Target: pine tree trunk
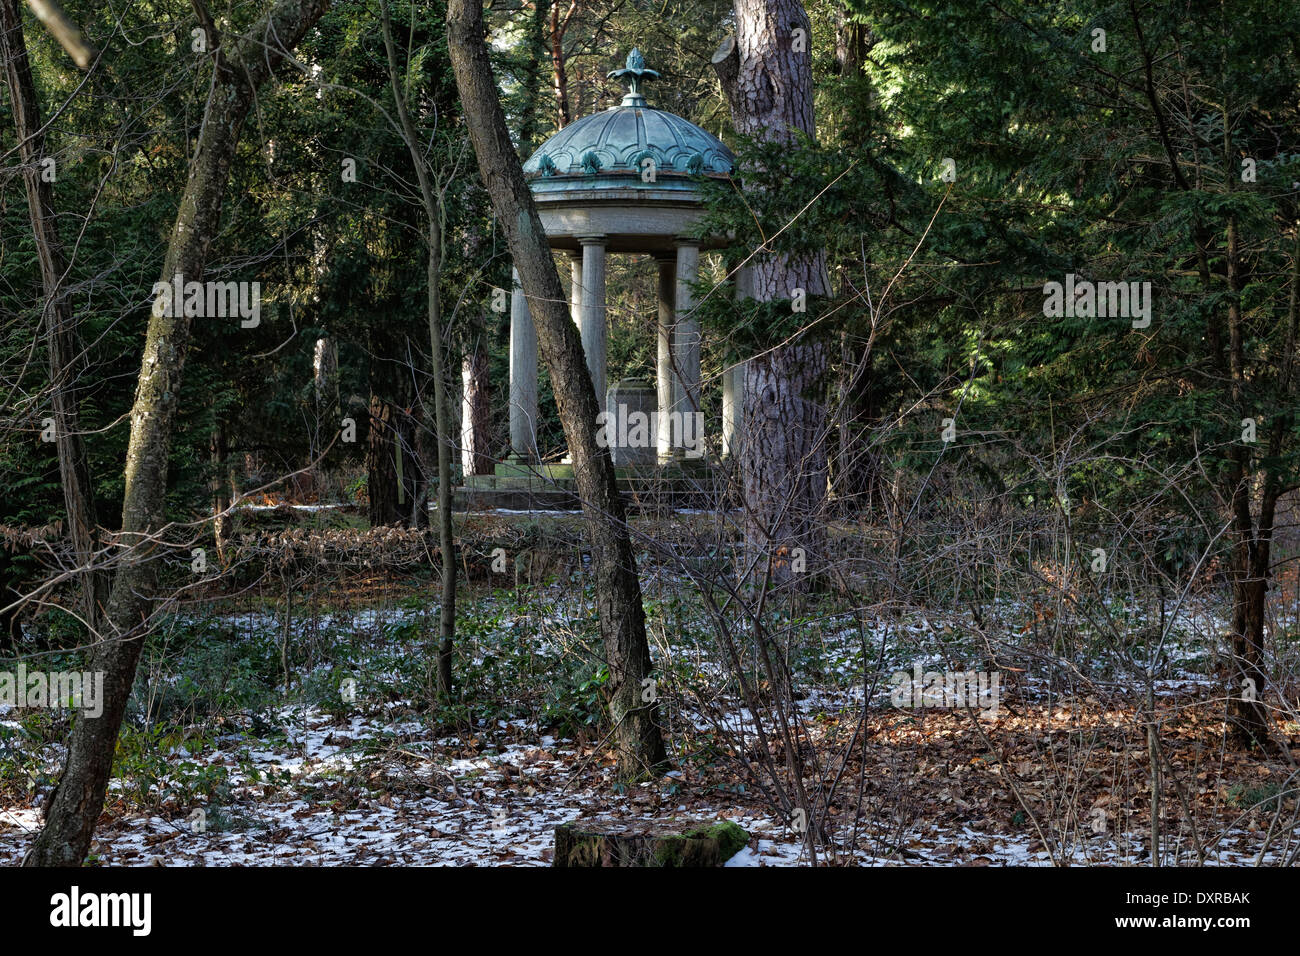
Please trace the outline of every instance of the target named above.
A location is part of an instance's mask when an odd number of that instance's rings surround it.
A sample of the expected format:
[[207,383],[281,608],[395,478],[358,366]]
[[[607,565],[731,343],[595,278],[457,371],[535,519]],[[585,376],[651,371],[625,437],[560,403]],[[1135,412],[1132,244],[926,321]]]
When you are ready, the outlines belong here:
[[651,666],[639,580],[625,521],[624,503],[618,491],[609,452],[596,441],[597,398],[552,256],[504,119],[487,51],[479,0],[450,0],[447,15],[449,48],[466,119],[480,169],[533,314],[541,354],[549,370],[590,537],[597,606],[610,677],[608,687],[621,778],[633,779],[664,763],[666,756],[653,695],[643,701],[643,680],[648,678]]
[[558,3],[553,3],[550,12],[551,21],[550,36],[554,89],[557,117],[556,123],[557,129],[562,129],[572,121],[566,64],[563,48],[564,33],[571,18],[576,9],[578,0],[572,0],[568,13],[562,20],[560,16]]
[[[821,388],[828,361],[825,344],[798,337],[760,354],[747,364],[740,462],[745,510],[747,565],[763,576],[770,569],[773,582],[801,589],[815,585],[825,562],[822,526],[826,501],[827,419]],[[764,142],[793,142],[798,133],[814,134],[809,18],[798,0],[734,0],[736,35],[725,40],[712,61],[726,95],[736,131]],[[823,254],[798,259],[777,255],[755,256],[750,273],[752,298],[764,302],[791,299],[802,289],[809,299],[828,294]],[[793,38],[800,29],[806,42],[798,50]]]
[[770,571],[773,584],[799,583],[825,564],[826,455],[824,442],[825,412],[816,393],[826,368],[824,349],[821,345],[792,345],[756,356],[747,363],[744,406],[745,436],[741,451],[742,461],[745,535],[749,560],[761,578]]
[[[80,716],[74,723],[63,773],[48,803],[45,826],[35,840],[24,864],[42,866],[80,866],[87,854],[104,801],[118,733],[128,703],[143,642],[151,624],[161,549],[152,537],[164,526],[168,463],[191,324],[183,310],[151,310],[135,400],[126,462],[122,528],[114,553],[119,563],[104,616],[107,634],[92,654],[90,670],[104,673],[103,710],[99,717]],[[328,7],[328,0],[278,0],[244,37],[219,46],[214,56],[215,82],[206,106],[187,180],[164,260],[161,281],[169,282],[176,273],[197,281],[203,276],[209,245],[219,229],[225,187],[242,129],[257,90],[281,59],[276,51],[292,49]]]

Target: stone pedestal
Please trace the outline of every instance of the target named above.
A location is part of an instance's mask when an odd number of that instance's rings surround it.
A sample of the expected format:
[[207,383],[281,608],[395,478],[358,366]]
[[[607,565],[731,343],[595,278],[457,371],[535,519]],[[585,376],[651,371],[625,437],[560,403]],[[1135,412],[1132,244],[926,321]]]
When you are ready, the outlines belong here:
[[604,434],[615,467],[654,467],[657,459],[657,440],[658,400],[655,386],[642,379],[631,378],[620,381],[608,390]]

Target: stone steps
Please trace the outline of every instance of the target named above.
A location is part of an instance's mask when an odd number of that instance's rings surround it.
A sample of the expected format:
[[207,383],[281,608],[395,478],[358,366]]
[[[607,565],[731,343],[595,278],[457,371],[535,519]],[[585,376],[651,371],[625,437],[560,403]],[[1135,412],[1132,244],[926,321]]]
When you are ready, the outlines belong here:
[[[517,510],[578,510],[580,506],[576,482],[572,475],[572,465],[550,465],[528,466],[502,464],[494,475],[467,476],[462,487],[456,489],[456,510],[476,510],[490,508]],[[672,507],[716,508],[725,491],[725,473],[702,462],[699,466],[670,466],[652,469],[616,468],[616,482],[631,510],[640,511]]]

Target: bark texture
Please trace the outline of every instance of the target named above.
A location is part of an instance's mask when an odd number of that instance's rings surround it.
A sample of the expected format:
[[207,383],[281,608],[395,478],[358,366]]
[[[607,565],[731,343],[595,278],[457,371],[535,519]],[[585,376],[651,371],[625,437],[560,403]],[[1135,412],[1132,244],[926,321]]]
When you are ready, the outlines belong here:
[[503,229],[535,322],[540,351],[552,378],[559,414],[571,456],[591,544],[597,606],[610,675],[608,689],[621,777],[635,778],[663,763],[666,758],[655,701],[642,699],[643,684],[651,669],[639,580],[625,521],[624,502],[619,494],[608,450],[596,442],[597,398],[550,250],[506,126],[484,40],[480,0],[451,0],[448,6],[448,40],[454,70],[480,171]]
[[745,538],[750,552],[764,556],[758,571],[765,574],[769,560],[773,583],[800,582],[815,574],[825,561],[824,532],[827,475],[825,443],[826,414],[816,394],[826,371],[825,350],[819,345],[792,345],[760,354],[748,362],[744,400],[745,431],[742,446]]
[[[762,352],[747,363],[739,458],[744,501],[746,547],[750,566],[776,583],[801,588],[813,585],[825,560],[824,527],[826,500],[827,422],[822,391],[828,356],[824,343],[800,337]],[[712,61],[729,104],[734,127],[740,133],[762,141],[793,143],[799,134],[815,135],[811,67],[811,24],[799,0],[734,0],[736,33],[721,45]],[[828,294],[824,255],[796,259],[779,255],[755,256],[750,265],[750,296],[763,302],[791,299],[801,288],[809,299]],[[801,30],[804,43],[795,42]]]
[[366,456],[368,516],[371,527],[398,525],[405,526],[408,522],[408,510],[405,506],[398,469],[406,470],[408,453],[403,451],[405,412],[397,404],[383,397],[380,386],[372,376],[371,386],[372,392],[368,409],[368,427]]

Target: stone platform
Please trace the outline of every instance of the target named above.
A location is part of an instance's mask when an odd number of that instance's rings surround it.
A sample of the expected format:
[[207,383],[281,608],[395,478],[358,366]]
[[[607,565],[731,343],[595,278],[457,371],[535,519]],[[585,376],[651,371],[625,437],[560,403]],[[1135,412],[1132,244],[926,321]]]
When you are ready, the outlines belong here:
[[[493,475],[467,476],[455,494],[455,509],[459,511],[493,509],[520,510],[577,510],[581,507],[572,464],[532,464],[504,462],[498,464]],[[713,509],[723,504],[726,496],[727,470],[725,466],[702,460],[687,460],[659,466],[615,467],[616,480],[630,511],[640,512],[687,508]]]

